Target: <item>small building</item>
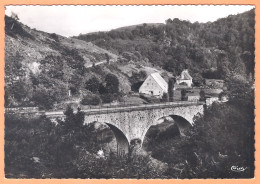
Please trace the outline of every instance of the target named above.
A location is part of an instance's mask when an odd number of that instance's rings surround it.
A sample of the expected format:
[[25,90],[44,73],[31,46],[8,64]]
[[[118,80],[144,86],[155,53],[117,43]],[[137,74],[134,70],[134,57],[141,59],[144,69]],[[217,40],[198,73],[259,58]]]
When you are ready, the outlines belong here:
[[139,93],[144,94],[155,96],[162,97],[163,95],[163,93],[167,93],[168,91],[168,83],[163,79],[159,73],[153,73],[148,76],[139,89]]
[[195,102],[200,100],[200,95],[188,95],[188,101],[190,101]]
[[205,79],[205,82],[206,86],[214,88],[223,88],[224,84],[224,80],[216,79]]
[[186,86],[191,87],[192,83],[192,78],[189,73],[187,69],[186,69],[182,71],[181,75],[176,78],[176,84],[178,85],[183,85],[181,84],[186,85],[188,85]]
[[214,102],[219,102],[219,98],[217,97],[207,97],[206,100],[206,104],[207,106],[211,106]]

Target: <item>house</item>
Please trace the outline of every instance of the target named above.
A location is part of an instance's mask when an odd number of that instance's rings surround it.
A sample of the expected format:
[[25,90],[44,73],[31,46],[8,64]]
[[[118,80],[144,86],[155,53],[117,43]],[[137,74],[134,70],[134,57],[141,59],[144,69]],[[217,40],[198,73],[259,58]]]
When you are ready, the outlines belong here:
[[206,86],[214,88],[223,88],[224,84],[224,80],[214,79],[205,79],[205,82]]
[[206,104],[207,106],[211,106],[214,102],[218,102],[219,100],[219,98],[217,97],[207,97],[206,100]]
[[180,76],[176,77],[176,84],[178,85],[182,85],[182,84],[187,86],[190,87],[191,87],[192,83],[192,78],[189,73],[187,69],[186,69],[184,70],[183,70]]
[[155,96],[162,97],[163,95],[163,93],[167,93],[168,91],[168,83],[163,79],[159,73],[153,73],[148,76],[139,89],[139,93],[144,94]]
[[188,101],[190,101],[195,102],[200,100],[200,95],[198,94],[188,94]]

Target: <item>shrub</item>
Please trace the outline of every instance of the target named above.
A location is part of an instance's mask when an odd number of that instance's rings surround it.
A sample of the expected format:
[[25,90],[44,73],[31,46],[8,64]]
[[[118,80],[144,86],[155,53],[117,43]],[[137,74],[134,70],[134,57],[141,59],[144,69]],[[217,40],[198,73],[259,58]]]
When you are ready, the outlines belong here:
[[160,103],[160,99],[152,96],[148,96],[146,95],[140,94],[140,98],[144,99],[145,100],[149,103]]
[[139,82],[133,83],[131,86],[131,90],[135,92],[138,92],[139,89],[143,83],[143,81],[141,81]]
[[182,89],[181,92],[181,100],[183,101],[187,100],[188,96],[187,98],[187,91],[184,89]]
[[200,101],[204,101],[206,99],[205,95],[205,91],[204,90],[200,90]]
[[52,37],[57,43],[59,40],[58,35],[54,33],[50,34],[51,39]]
[[92,78],[85,82],[85,88],[94,93],[98,92],[100,85],[99,80],[95,77]]
[[169,97],[168,93],[163,93],[163,95],[161,101],[164,102],[169,102]]
[[97,95],[86,95],[86,97],[85,95],[81,101],[81,104],[84,105],[97,105],[101,104],[101,100],[99,96]]
[[102,102],[105,103],[110,103],[114,101],[115,100],[116,100],[115,96],[113,94],[107,93],[102,95],[101,96]]
[[113,74],[107,74],[105,79],[106,83],[106,91],[109,93],[113,93],[111,94],[118,93],[119,91],[119,81],[117,77],[118,76],[116,76]]

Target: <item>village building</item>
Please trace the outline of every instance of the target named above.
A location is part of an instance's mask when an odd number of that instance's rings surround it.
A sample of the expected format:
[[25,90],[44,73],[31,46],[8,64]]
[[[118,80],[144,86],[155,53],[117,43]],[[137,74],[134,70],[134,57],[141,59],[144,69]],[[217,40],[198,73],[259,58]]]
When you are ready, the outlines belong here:
[[190,101],[195,102],[200,100],[200,95],[198,94],[188,94],[188,101]]
[[179,85],[185,85],[189,87],[193,86],[192,85],[192,78],[189,73],[187,69],[186,69],[182,71],[181,75],[176,78],[176,84]]
[[168,83],[163,79],[159,73],[153,73],[148,76],[139,89],[139,93],[149,95],[161,97],[163,96],[163,93],[167,93],[168,91]]
[[217,97],[207,97],[206,100],[206,104],[207,106],[211,106],[214,102],[219,102],[219,98]]
[[205,82],[206,86],[213,88],[223,88],[224,84],[224,80],[216,79],[205,79]]

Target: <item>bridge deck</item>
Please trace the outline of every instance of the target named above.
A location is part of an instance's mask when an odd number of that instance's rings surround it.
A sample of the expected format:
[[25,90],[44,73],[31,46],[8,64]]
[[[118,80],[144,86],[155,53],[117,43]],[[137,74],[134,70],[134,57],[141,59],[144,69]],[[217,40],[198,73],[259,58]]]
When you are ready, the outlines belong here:
[[[170,102],[164,103],[150,104],[140,105],[128,106],[124,106],[108,107],[110,106],[97,108],[86,109],[82,110],[86,115],[105,114],[119,112],[126,112],[140,110],[145,110],[163,108],[177,107],[184,106],[198,105],[202,105],[205,103],[201,102],[189,102],[186,101],[182,102]],[[44,114],[49,117],[60,116],[58,117],[64,116],[63,111],[56,111],[52,112],[45,112]]]
[[[179,102],[168,102],[152,104],[144,104],[129,106],[103,106],[81,110],[87,115],[101,114],[105,114],[117,112],[126,112],[140,110],[147,110],[152,109],[165,108],[176,107],[185,106],[198,105],[202,105],[205,103],[204,102],[195,101],[197,102],[179,101],[177,101]],[[33,110],[31,111],[16,111],[15,113],[19,113],[20,114],[32,114],[45,115],[48,117],[61,117],[65,116],[63,112],[64,111],[45,111]],[[13,113],[15,112],[13,112],[9,110],[5,112],[8,113]]]

